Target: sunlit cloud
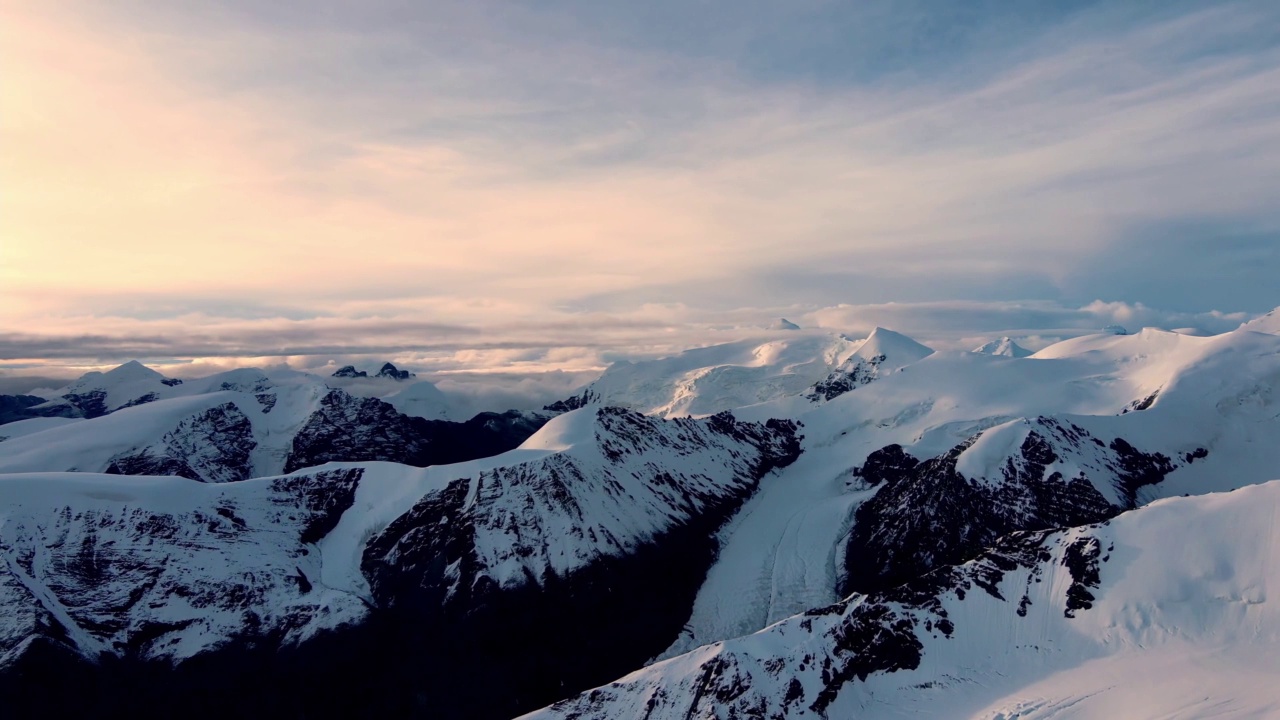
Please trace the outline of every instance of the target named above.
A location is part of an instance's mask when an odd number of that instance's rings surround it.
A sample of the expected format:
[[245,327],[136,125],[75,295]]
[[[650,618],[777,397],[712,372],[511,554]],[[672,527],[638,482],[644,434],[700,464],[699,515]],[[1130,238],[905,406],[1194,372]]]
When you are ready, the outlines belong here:
[[[1170,7],[1144,16],[1104,7],[1058,17],[983,18],[994,30],[936,51],[913,46],[914,61],[874,59],[815,31],[816,8],[740,10],[666,7],[708,36],[661,30],[648,18],[552,3],[539,11],[493,3],[325,4],[304,10],[286,3],[6,3],[0,33],[4,65],[0,213],[0,359],[10,364],[89,364],[133,357],[200,359],[397,357],[436,370],[590,370],[614,360],[751,335],[777,314],[855,333],[873,321],[959,344],[991,330],[1054,336],[1114,322],[1221,330],[1280,302],[1265,279],[1280,271],[1280,209],[1273,200],[1280,169],[1280,48],[1258,31],[1280,22],[1280,11],[1265,2]],[[922,16],[962,12],[937,3],[849,9],[837,20],[875,48],[875,34],[912,36]],[[807,65],[776,51],[782,36],[835,50]]]

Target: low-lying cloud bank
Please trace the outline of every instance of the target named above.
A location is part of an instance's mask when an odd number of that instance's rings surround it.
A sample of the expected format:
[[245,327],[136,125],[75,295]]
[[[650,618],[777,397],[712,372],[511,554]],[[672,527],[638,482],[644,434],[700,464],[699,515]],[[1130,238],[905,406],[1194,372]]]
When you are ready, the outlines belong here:
[[710,344],[770,336],[778,332],[767,327],[782,315],[806,328],[817,328],[859,335],[877,326],[891,327],[942,348],[967,348],[977,341],[1008,334],[1040,345],[1118,324],[1134,330],[1148,326],[1210,334],[1230,331],[1256,315],[1242,312],[1173,312],[1138,304],[1096,301],[1077,308],[1048,301],[952,302],[746,308],[717,312],[698,311],[678,304],[643,306],[627,313],[550,313],[507,324],[433,322],[405,315],[250,319],[193,315],[167,319],[93,318],[94,332],[0,333],[0,366],[9,374],[110,365],[136,357],[166,367],[179,376],[232,367],[285,364],[298,369],[321,371],[340,366],[389,360],[420,372],[440,374],[571,372],[596,372],[615,360],[655,357]]

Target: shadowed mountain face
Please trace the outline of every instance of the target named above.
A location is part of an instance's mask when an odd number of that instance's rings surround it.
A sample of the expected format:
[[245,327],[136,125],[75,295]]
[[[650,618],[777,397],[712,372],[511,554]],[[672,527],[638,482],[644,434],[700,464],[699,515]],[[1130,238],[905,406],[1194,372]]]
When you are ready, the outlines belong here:
[[[252,372],[171,387],[134,367],[120,373],[103,401],[111,412],[92,420],[25,422],[0,449],[0,702],[18,714],[85,714],[108,706],[136,715],[243,715],[504,718],[539,709],[546,718],[666,718],[1010,716],[1079,706],[1162,679],[1140,669],[1178,667],[1176,685],[1196,686],[1189,667],[1212,674],[1203,707],[1273,684],[1249,674],[1280,640],[1280,625],[1260,589],[1273,574],[1275,491],[1267,482],[1280,464],[1275,384],[1280,381],[1280,337],[1248,330],[1203,338],[1156,331],[1075,338],[1022,358],[930,350],[887,330],[860,341],[793,330],[784,340],[717,347],[617,368],[550,414],[486,413],[461,424],[423,418],[308,378],[280,384]],[[1214,669],[1224,642],[1243,659],[1234,675]],[[606,396],[632,392],[652,414],[607,405]],[[1114,654],[1117,647],[1155,653],[1151,664]],[[738,408],[693,419],[680,413],[723,404]],[[1124,716],[1123,696],[1093,716]],[[1280,701],[1260,694],[1249,711]],[[429,382],[412,397],[432,402]]]
[[321,400],[318,408],[296,433],[284,469],[285,473],[334,461],[354,462],[375,460],[397,462],[420,467],[458,462],[495,455],[515,448],[545,424],[551,415],[509,411],[505,413],[482,413],[463,423],[428,419],[401,414],[390,404],[375,398],[356,398],[340,390],[332,390]]
[[[47,402],[44,398],[28,395],[0,395],[0,425],[38,417],[81,417],[75,408],[68,405],[49,408],[35,408]],[[0,431],[0,437],[4,433]]]
[[[1000,468],[1000,477],[989,483],[966,478],[957,471],[958,460],[978,437],[936,458],[918,461],[895,444],[874,452],[855,474],[878,491],[858,508],[844,554],[846,559],[840,594],[885,590],[942,566],[964,562],[1009,533],[1098,523],[1133,507],[1137,489],[1157,483],[1179,466],[1160,453],[1142,453],[1120,437],[1106,443],[1077,426],[1042,416]],[[1052,468],[1067,461],[1083,469],[1078,476],[1069,478]],[[1094,484],[1107,483],[1120,495],[1119,503],[1110,502]]]
[[[0,627],[0,694],[12,709],[61,713],[109,706],[145,716],[161,716],[177,704],[198,700],[196,712],[325,716],[332,712],[427,717],[505,718],[623,673],[661,650],[676,635],[715,552],[715,531],[751,495],[763,474],[794,461],[800,451],[797,427],[790,422],[740,423],[727,414],[701,421],[662,421],[615,409],[602,409],[573,420],[585,428],[566,449],[531,460],[438,480],[432,471],[387,465],[376,472],[358,467],[183,489],[181,480],[120,479],[119,489],[106,495],[71,474],[10,481],[0,544],[11,561],[0,574],[0,601],[9,613]],[[361,509],[382,503],[401,507],[386,518]]]
[[[553,417],[555,413],[484,412],[464,422],[432,420],[400,412],[392,403],[376,398],[364,398],[319,384],[274,385],[264,377],[246,383],[220,382],[200,392],[121,405],[110,413],[37,433],[26,433],[0,444],[0,472],[75,471],[130,475],[173,475],[206,482],[231,482],[335,462],[386,461],[422,467],[489,457],[516,448]],[[66,403],[45,408],[26,403],[26,412],[70,409]]]

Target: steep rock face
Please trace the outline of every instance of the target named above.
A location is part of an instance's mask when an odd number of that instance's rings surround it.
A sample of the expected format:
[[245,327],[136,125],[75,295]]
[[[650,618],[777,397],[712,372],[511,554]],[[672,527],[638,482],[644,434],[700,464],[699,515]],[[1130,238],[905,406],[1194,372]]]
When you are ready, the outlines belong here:
[[109,474],[134,475],[171,475],[207,482],[231,482],[245,480],[252,476],[253,468],[251,453],[257,445],[250,420],[234,403],[229,402],[205,411],[183,421],[171,431],[165,434],[160,443],[136,453],[124,454],[112,460],[105,472]]
[[388,378],[396,380],[404,380],[416,377],[414,373],[404,370],[398,370],[394,364],[388,362],[383,365],[375,376],[376,377]]
[[[897,587],[869,594],[856,594],[832,606],[815,609],[747,638],[712,645],[638,673],[626,679],[554,705],[530,717],[581,720],[589,718],[738,718],[835,717],[830,708],[849,683],[864,682],[872,675],[917,670],[921,665],[929,639],[952,639],[958,629],[943,599],[965,600],[966,594],[979,593],[1006,602],[1005,577],[1018,571],[1038,576],[1060,556],[1064,538],[1045,533],[1019,533],[1003,539],[998,545],[966,565],[942,568]],[[775,652],[759,652],[762,638],[773,643]],[[1027,599],[1019,614],[1026,616]]]
[[549,418],[543,415],[509,411],[505,413],[483,413],[463,423],[427,419],[401,414],[390,404],[376,398],[357,398],[336,388],[326,394],[316,412],[311,415],[297,433],[285,465],[285,473],[330,462],[390,461],[417,466],[452,463],[499,454],[516,447],[540,428]]
[[[663,649],[676,636],[715,552],[714,533],[772,468],[791,463],[800,452],[796,426],[790,422],[736,423],[727,413],[704,421],[662,421],[613,407],[597,412],[596,444],[601,456],[554,455],[543,461],[500,469],[450,483],[443,492],[426,497],[367,544],[362,565],[376,603],[390,611],[399,627],[417,628],[418,640],[449,651],[422,660],[433,670],[418,678],[436,699],[431,709],[443,715],[505,717],[553,700],[561,688],[586,687],[634,667]],[[434,622],[423,622],[425,608],[441,608]],[[506,689],[502,697],[492,695],[493,682]]]
[[564,413],[583,408],[590,404],[600,400],[589,388],[577,395],[544,406],[543,410],[554,413]]
[[92,389],[82,392],[68,393],[61,396],[80,416],[89,419],[102,416],[110,412],[107,403],[107,392],[100,389]]
[[817,403],[828,401],[931,355],[933,350],[901,334],[882,328],[876,328],[858,347],[854,353],[835,368],[824,378],[818,381],[805,392],[804,396],[812,402]]
[[[1050,717],[1069,707],[1073,717],[1120,717],[1141,709],[1142,716],[1214,716],[1227,706],[1245,716],[1267,716],[1280,696],[1265,679],[1274,673],[1274,641],[1280,634],[1280,616],[1265,602],[1264,579],[1280,570],[1275,512],[1280,505],[1280,482],[1220,495],[1164,501],[1099,524],[1056,531],[1010,534],[967,564],[940,568],[891,589],[851,596],[839,603],[792,617],[755,634],[703,647],[529,715],[530,720],[691,720],[766,718]],[[1224,640],[1242,657],[1258,657],[1263,667],[1220,661]],[[1158,693],[1132,686],[1142,677],[1167,685]],[[1243,673],[1247,678],[1225,692],[1217,686]]]
[[886,356],[878,354],[868,358],[854,357],[843,363],[825,378],[817,382],[804,395],[813,402],[827,401],[874,381],[880,374],[879,367],[886,360]]
[[331,377],[349,378],[368,377],[367,372],[363,371],[359,371],[353,366],[347,365],[334,372]]
[[32,409],[47,402],[44,398],[30,395],[0,395],[0,425],[36,417],[79,417],[77,413],[71,406],[64,405],[36,410]]
[[[13,505],[0,524],[0,668],[17,661],[34,645],[57,647],[89,661],[175,661],[216,650],[226,643],[297,643],[337,619],[356,620],[364,612],[360,599],[315,586],[307,577],[319,577],[318,559],[309,548],[330,531],[351,503],[362,471],[355,469],[281,478],[252,485],[251,492],[219,493],[213,488],[175,480],[130,480],[140,487],[159,486],[168,500],[164,509],[117,503],[109,492],[74,486],[67,504],[59,508],[24,502],[24,495],[38,495],[42,489],[3,486]],[[203,486],[214,492],[190,492]]]
[[967,451],[981,452],[981,434],[937,457],[920,461],[895,444],[874,452],[854,474],[866,485],[879,488],[874,496],[858,507],[845,550],[845,570],[839,590],[843,594],[856,591],[867,592],[891,587],[943,565],[958,563],[973,557],[1000,537],[1015,531],[1040,530],[1099,522],[1133,507],[1137,488],[1158,483],[1178,466],[1161,453],[1142,453],[1120,437],[1106,443],[1073,423],[1041,416],[1034,421],[1019,421],[987,432],[1008,435],[1021,432],[1022,442],[999,465],[996,477],[979,477],[973,461],[964,457]]
[[[222,485],[190,483],[170,478],[75,479],[28,478],[21,492],[43,497],[1,509],[0,541],[9,572],[0,576],[5,621],[0,622],[0,698],[11,708],[70,713],[108,706],[144,716],[164,716],[177,703],[200,702],[201,712],[327,716],[337,712],[393,716],[499,718],[526,711],[629,670],[670,643],[687,614],[690,601],[715,553],[715,530],[754,491],[762,474],[793,461],[801,450],[794,422],[740,423],[727,414],[704,420],[661,421],[618,409],[559,418],[581,432],[498,465],[459,465],[455,480],[446,468],[360,467]],[[56,497],[78,497],[64,508]]]

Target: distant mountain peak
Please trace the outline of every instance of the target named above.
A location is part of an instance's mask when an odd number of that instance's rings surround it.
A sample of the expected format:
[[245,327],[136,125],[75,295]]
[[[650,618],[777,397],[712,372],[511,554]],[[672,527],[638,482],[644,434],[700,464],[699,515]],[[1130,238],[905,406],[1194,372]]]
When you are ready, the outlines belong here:
[[[403,370],[399,370],[392,362],[386,362],[381,367],[377,373],[372,376],[379,378],[390,378],[396,380],[404,380],[416,377],[414,373]],[[353,365],[345,365],[331,375],[331,377],[348,378],[365,378],[370,377],[369,372],[358,370]]]
[[398,380],[404,380],[417,376],[413,373],[405,370],[398,370],[395,365],[389,362],[385,362],[374,377],[386,377]]
[[972,352],[984,354],[1020,358],[1029,356],[1033,354],[1031,351],[1019,345],[1008,336],[1004,336],[997,340],[993,340],[975,348]]
[[907,336],[892,330],[877,326],[871,332],[857,351],[857,355],[866,358],[881,355],[899,358],[910,361],[918,360],[933,354],[934,350]]
[[341,368],[332,374],[331,377],[353,378],[360,377],[366,377],[369,375],[364,371],[358,371],[353,365],[346,365]]
[[1105,334],[1120,335],[1128,335],[1129,331],[1123,326],[1116,324],[1112,324],[1101,329],[1101,333]]
[[792,322],[785,318],[780,317],[770,324],[768,329],[773,330],[800,330],[801,326]]
[[164,377],[162,374],[146,366],[137,360],[131,360],[103,374],[106,377],[117,379],[159,379]]

